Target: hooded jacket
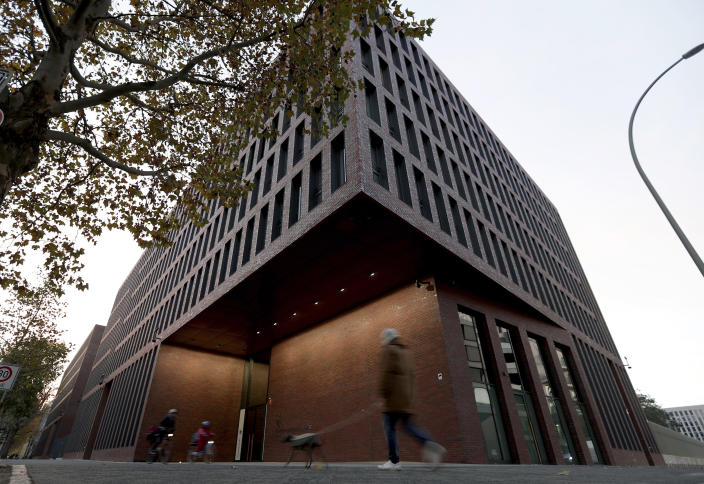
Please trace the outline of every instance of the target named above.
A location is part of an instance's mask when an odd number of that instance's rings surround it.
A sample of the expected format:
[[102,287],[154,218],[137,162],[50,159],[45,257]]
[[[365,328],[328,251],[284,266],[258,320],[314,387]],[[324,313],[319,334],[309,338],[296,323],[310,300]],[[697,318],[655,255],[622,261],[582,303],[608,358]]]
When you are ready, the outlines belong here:
[[400,338],[397,337],[383,347],[381,359],[381,367],[379,387],[379,393],[384,402],[383,412],[412,413],[412,408],[414,385],[414,369],[411,354]]

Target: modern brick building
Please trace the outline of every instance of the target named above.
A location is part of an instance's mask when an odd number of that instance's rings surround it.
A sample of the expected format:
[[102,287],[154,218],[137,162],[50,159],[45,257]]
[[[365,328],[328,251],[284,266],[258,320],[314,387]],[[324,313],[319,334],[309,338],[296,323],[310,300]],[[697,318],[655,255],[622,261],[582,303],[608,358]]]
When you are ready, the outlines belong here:
[[38,442],[34,449],[33,457],[46,458],[58,458],[63,456],[66,441],[74,425],[78,408],[81,403],[84,392],[105,327],[106,326],[96,324],[66,369],[39,438]]
[[670,416],[674,420],[680,424],[680,427],[676,430],[687,436],[695,439],[704,442],[704,405],[692,405],[694,406],[673,407],[664,409]]
[[[663,463],[600,311],[556,209],[481,118],[415,42],[376,27],[367,38],[348,41],[357,54],[351,69],[366,87],[343,106],[350,120],[323,139],[305,133],[311,120],[300,114],[291,119],[279,110],[272,119],[281,134],[275,141],[255,139],[237,159],[256,188],[233,210],[211,204],[210,224],[202,228],[188,225],[174,235],[172,248],[145,251],[118,293],[65,453],[65,457],[140,461],[146,456],[146,430],[174,406],[179,409],[174,456],[183,459],[190,435],[204,418],[213,421],[220,460],[287,460],[290,448],[280,440],[284,434],[323,430],[347,417],[359,416],[352,426],[323,434],[326,458],[343,461],[382,461],[386,456],[384,437],[376,409],[380,330],[393,326],[401,332],[414,355],[416,367],[416,405],[420,421],[448,450],[447,461],[478,463],[597,463],[627,465]],[[401,460],[420,460],[419,448],[401,437]]]

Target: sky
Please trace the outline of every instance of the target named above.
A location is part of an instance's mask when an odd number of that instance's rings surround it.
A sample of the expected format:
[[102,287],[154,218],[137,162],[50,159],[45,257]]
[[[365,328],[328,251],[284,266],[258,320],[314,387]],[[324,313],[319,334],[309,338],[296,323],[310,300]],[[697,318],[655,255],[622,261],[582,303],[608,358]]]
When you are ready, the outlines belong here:
[[[558,210],[621,355],[632,365],[628,371],[636,390],[652,395],[662,407],[704,404],[704,315],[704,280],[636,172],[628,147],[627,128],[632,108],[647,86],[686,51],[704,41],[704,1],[694,0],[565,2],[561,1],[501,1],[403,0],[401,4],[421,18],[435,17],[434,33],[420,44],[497,135]],[[700,187],[704,179],[704,52],[679,64],[654,86],[639,109],[634,128],[635,147],[644,170],[700,255],[704,256],[704,192]],[[79,347],[95,324],[106,324],[116,293],[142,252],[126,233],[109,233],[96,246],[87,248],[83,275],[91,288],[86,292],[69,291],[67,317],[58,324],[66,330],[66,338]]]

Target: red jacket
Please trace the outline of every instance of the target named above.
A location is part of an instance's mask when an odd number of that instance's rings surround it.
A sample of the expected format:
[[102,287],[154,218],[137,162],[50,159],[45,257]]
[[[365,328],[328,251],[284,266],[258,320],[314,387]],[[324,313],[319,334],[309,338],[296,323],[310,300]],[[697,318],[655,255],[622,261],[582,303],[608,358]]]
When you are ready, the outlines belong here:
[[198,431],[198,439],[197,452],[202,452],[206,445],[209,440],[214,440],[215,434],[208,429],[201,427]]

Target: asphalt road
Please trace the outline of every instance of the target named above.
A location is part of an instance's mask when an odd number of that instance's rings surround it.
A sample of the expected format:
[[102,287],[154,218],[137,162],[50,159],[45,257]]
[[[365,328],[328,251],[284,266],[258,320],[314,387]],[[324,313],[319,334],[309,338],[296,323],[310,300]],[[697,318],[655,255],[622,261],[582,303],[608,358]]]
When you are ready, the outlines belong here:
[[461,465],[445,464],[435,471],[421,464],[406,464],[403,470],[398,472],[377,470],[376,463],[333,464],[319,469],[304,470],[300,463],[286,468],[281,464],[218,463],[210,464],[197,463],[193,464],[183,463],[157,464],[71,460],[0,460],[0,465],[25,465],[29,475],[35,484],[116,483],[122,482],[137,483],[148,483],[191,484],[195,482],[222,483],[235,482],[258,483],[358,483],[368,484],[382,482],[462,483],[593,483],[604,484],[651,483],[693,483],[704,484],[704,468],[626,467],[581,466],[497,465]]

